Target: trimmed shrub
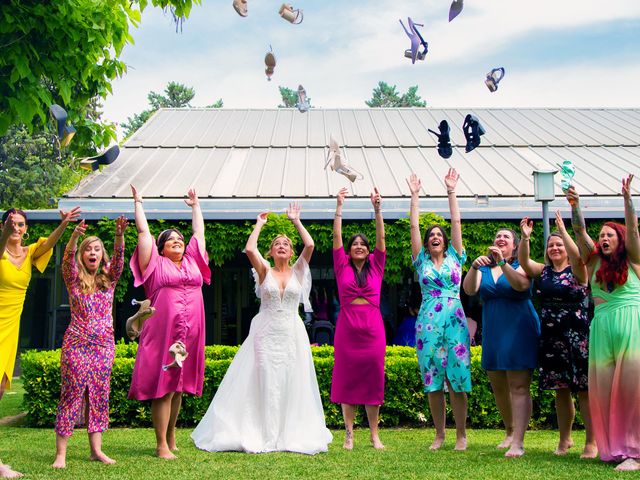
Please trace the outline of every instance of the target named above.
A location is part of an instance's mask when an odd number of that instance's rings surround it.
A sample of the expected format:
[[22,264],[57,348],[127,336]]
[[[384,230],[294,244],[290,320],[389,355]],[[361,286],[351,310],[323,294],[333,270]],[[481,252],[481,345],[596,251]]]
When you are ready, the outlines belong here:
[[[402,425],[422,425],[431,424],[427,399],[420,378],[415,348],[394,346],[387,347],[385,363],[386,380],[385,393],[385,403],[381,409],[381,425],[387,427]],[[47,351],[29,351],[23,354],[21,360],[23,382],[25,390],[24,404],[27,410],[27,423],[31,426],[50,427],[54,424],[60,392],[60,350]],[[151,412],[150,403],[127,399],[137,347],[136,343],[118,343],[111,379],[110,420],[113,426],[139,427],[151,425]],[[198,423],[206,411],[238,347],[214,345],[205,347],[206,362],[203,394],[201,398],[185,395],[179,421],[180,426],[193,426]],[[471,361],[473,389],[469,397],[469,425],[478,428],[502,428],[501,422],[486,374],[480,365],[481,347],[471,347]],[[331,378],[333,366],[333,346],[311,347],[327,425],[339,429],[343,423],[340,406],[330,401]],[[552,392],[540,392],[537,387],[537,375],[534,379],[531,389],[534,407],[531,425],[535,427],[555,427],[555,415]],[[356,424],[367,424],[364,409],[359,408]],[[451,412],[448,412],[449,421],[452,421]]]

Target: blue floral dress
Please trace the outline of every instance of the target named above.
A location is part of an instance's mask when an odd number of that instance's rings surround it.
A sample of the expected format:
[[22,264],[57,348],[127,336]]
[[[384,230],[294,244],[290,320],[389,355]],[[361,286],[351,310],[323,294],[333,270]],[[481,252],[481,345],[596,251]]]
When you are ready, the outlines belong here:
[[416,324],[416,349],[425,393],[443,390],[445,375],[455,392],[469,392],[471,388],[470,357],[470,340],[466,317],[460,299],[460,289],[462,266],[466,260],[466,251],[459,254],[450,243],[439,271],[434,265],[429,254],[423,248],[412,263],[417,272],[422,293],[422,301]]

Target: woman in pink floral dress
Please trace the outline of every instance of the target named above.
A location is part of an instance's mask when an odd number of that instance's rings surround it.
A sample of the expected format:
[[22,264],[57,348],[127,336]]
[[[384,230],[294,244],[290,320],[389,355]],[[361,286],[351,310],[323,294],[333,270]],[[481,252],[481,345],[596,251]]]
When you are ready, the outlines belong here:
[[75,228],[65,250],[62,268],[64,280],[68,290],[71,308],[71,322],[64,335],[61,358],[61,392],[56,421],[56,457],[52,467],[65,469],[67,444],[75,425],[84,415],[89,436],[90,459],[109,464],[116,462],[101,451],[102,434],[108,427],[110,380],[115,351],[112,311],[115,287],[123,269],[124,257],[124,232],[128,223],[122,215],[117,219],[113,256],[110,263],[102,241],[96,236],[87,236],[76,251],[78,239],[87,230],[84,220]]

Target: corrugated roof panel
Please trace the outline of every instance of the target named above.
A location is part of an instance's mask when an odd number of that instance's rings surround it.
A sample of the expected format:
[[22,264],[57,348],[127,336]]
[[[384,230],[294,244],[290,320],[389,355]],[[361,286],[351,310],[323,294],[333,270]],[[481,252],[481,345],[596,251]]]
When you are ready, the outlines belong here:
[[271,146],[278,147],[284,147],[289,146],[289,141],[294,115],[305,115],[297,110],[287,109],[279,109],[273,134],[271,141]]
[[549,110],[535,110],[530,110],[533,121],[539,121],[545,127],[561,135],[561,145],[577,146],[578,145],[595,145],[597,142],[592,135],[588,135],[584,133],[583,129],[578,128],[570,123],[561,120],[557,110],[547,109]]
[[502,123],[508,125],[517,125],[520,131],[520,140],[519,145],[545,146],[549,144],[561,144],[560,138],[552,133],[553,131],[546,130],[537,123],[533,121],[526,111],[515,109],[504,109],[501,114]]
[[261,197],[281,197],[281,187],[285,164],[285,157],[289,149],[287,148],[271,148],[262,173],[262,177],[260,182],[258,195]]
[[[430,109],[406,109],[398,110],[408,131],[415,140],[416,145],[428,146],[437,144],[437,138],[428,132],[429,128],[437,132],[439,123],[433,116]],[[403,143],[403,146],[412,146],[405,143]]]
[[309,145],[308,133],[309,127],[309,112],[299,115],[293,115],[293,121],[290,136],[289,145],[295,147],[305,147]]
[[241,148],[243,149],[230,149],[228,154],[225,158],[209,194],[216,197],[230,197],[236,195],[236,190],[241,183],[241,174],[245,170],[245,163],[250,152],[250,149]]
[[[358,183],[358,187],[364,187],[369,194],[374,186],[378,187],[382,195],[394,196],[400,194],[392,175],[390,167],[386,159],[382,148],[377,148],[361,148],[361,155],[356,155],[351,159],[354,168],[364,175],[364,179]],[[366,193],[359,191],[358,195],[366,195]]]
[[227,124],[227,120],[230,115],[230,113],[226,111],[218,109],[207,110],[207,114],[211,116],[211,120],[207,122],[206,127],[199,142],[199,147],[215,147],[218,143],[219,139],[223,136],[225,128]]
[[267,147],[271,146],[271,142],[275,131],[277,120],[278,110],[262,110],[261,120],[256,129],[253,147]]
[[329,169],[324,170],[328,149],[322,148],[315,148],[306,150],[307,162],[306,194],[311,197],[325,197],[334,193],[334,185],[329,183],[328,177],[337,175]]
[[358,127],[358,123],[354,114],[354,111],[350,110],[338,110],[338,115],[344,140],[344,145],[348,147],[358,147],[363,145],[363,140]]
[[386,110],[386,117],[398,141],[400,146],[414,146],[419,143],[406,122],[406,116],[402,113],[406,109],[394,109],[390,110]]
[[218,196],[214,190],[215,184],[220,172],[231,153],[231,149],[220,148],[212,149],[199,149],[202,153],[206,154],[205,166],[205,170],[199,173],[197,192],[201,196],[214,197]]
[[372,147],[380,146],[380,139],[374,125],[368,110],[364,109],[353,110],[356,122],[362,141],[360,145],[350,145],[353,147],[365,146]]
[[306,172],[307,148],[290,148],[287,153],[287,158],[280,195],[284,197],[304,197],[306,194],[305,183],[306,185]]
[[198,194],[204,193],[205,189],[208,185],[208,181],[205,178],[207,174],[208,160],[210,149],[195,149],[177,149],[174,161],[181,166],[173,171],[171,176],[167,180],[163,190],[170,196],[175,196],[178,192],[182,192],[186,195],[190,188],[195,188]]
[[473,151],[475,160],[468,159],[471,162],[477,162],[484,172],[487,179],[490,183],[495,195],[501,196],[518,196],[524,194],[528,185],[526,180],[532,171],[522,157],[514,154],[515,149],[493,148],[477,149]]
[[623,178],[638,168],[638,164],[635,165],[629,164],[621,158],[615,155],[607,155],[607,152],[601,148],[596,149],[584,147],[566,148],[583,160],[575,164],[576,168],[576,176],[581,172],[580,167],[583,166],[595,180],[593,187],[594,193],[599,194],[614,195],[621,193],[621,183]]
[[[143,196],[159,197],[166,193],[164,188],[169,178],[173,176],[179,163],[177,155],[178,149],[157,148],[153,150],[153,154],[148,159],[145,163],[144,168],[138,170],[130,180],[130,183],[136,186]],[[99,196],[108,196],[102,194]]]
[[595,138],[597,144],[613,146],[611,145],[629,144],[630,138],[624,136],[620,131],[610,127],[609,122],[603,122],[601,114],[590,110],[568,110],[566,111],[558,111],[566,121],[575,125],[582,131],[588,132],[589,136]]
[[263,172],[267,163],[266,159],[271,153],[271,149],[259,149],[253,148],[248,150],[248,154],[244,164],[244,168],[239,174],[238,178],[234,180],[235,184],[234,195],[240,197],[255,197],[260,195],[260,183],[263,176]]
[[243,130],[247,121],[250,116],[250,110],[232,110],[227,112],[225,124],[220,133],[220,136],[217,141],[215,147],[235,147],[240,134]]
[[[513,111],[505,109],[499,111],[485,110],[481,113],[483,120],[479,121],[489,133],[489,128],[495,138],[498,133],[499,141],[494,140],[493,145],[496,146],[510,145],[517,146],[525,146],[533,143],[538,145],[543,144],[540,138],[532,134],[528,128],[531,122],[524,116],[514,117],[509,114]],[[489,137],[485,141],[490,142]]]
[[308,116],[309,127],[308,132],[308,141],[310,146],[317,147],[321,147],[328,145],[329,133],[325,131],[325,121],[324,119],[325,111],[321,109],[310,109]]
[[169,110],[169,116],[156,133],[148,141],[154,146],[158,146],[171,148],[176,147],[181,145],[181,141],[185,134],[185,130],[190,129],[191,125],[190,117],[193,111],[187,109],[183,110],[179,109]]
[[[415,173],[421,180],[422,188],[421,196],[428,195],[434,195],[437,189],[436,184],[438,180],[436,170],[434,166],[436,162],[430,160],[424,151],[428,149],[418,148],[403,148],[398,151],[407,165],[406,170],[399,166],[398,169],[398,175],[403,175],[408,179],[411,173]],[[405,196],[411,196],[407,185],[402,189]],[[398,160],[398,166],[402,163]]]
[[201,146],[210,126],[214,123],[216,116],[209,110],[198,110],[193,112],[193,118],[189,117],[189,124],[185,126],[184,134],[179,143],[181,147],[189,148]]
[[248,110],[241,128],[239,128],[237,137],[233,143],[233,146],[238,147],[248,147],[253,146],[257,131],[262,119],[264,111],[260,110]]
[[634,118],[633,111],[629,110],[603,110],[598,111],[600,120],[616,131],[620,132],[625,138],[630,138],[632,146],[640,143],[640,113],[637,113],[637,118]]
[[373,108],[367,110],[371,117],[375,129],[378,135],[379,141],[381,146],[390,147],[395,147],[400,145],[400,144],[391,124],[386,114],[386,109]]

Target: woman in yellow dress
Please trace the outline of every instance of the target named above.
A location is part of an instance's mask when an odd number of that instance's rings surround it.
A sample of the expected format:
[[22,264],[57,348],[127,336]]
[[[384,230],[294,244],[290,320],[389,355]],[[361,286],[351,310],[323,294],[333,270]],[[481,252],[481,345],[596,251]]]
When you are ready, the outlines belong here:
[[[44,271],[52,254],[52,249],[61,237],[68,223],[79,219],[80,207],[75,207],[68,212],[60,211],[61,223],[49,236],[27,246],[22,246],[23,240],[28,239],[26,214],[23,210],[10,209],[2,215],[2,229],[0,235],[0,400],[6,388],[10,388],[15,362],[18,344],[20,319],[27,290],[32,274],[32,266],[36,267],[40,272]],[[21,475],[0,462],[0,478],[13,478]]]

